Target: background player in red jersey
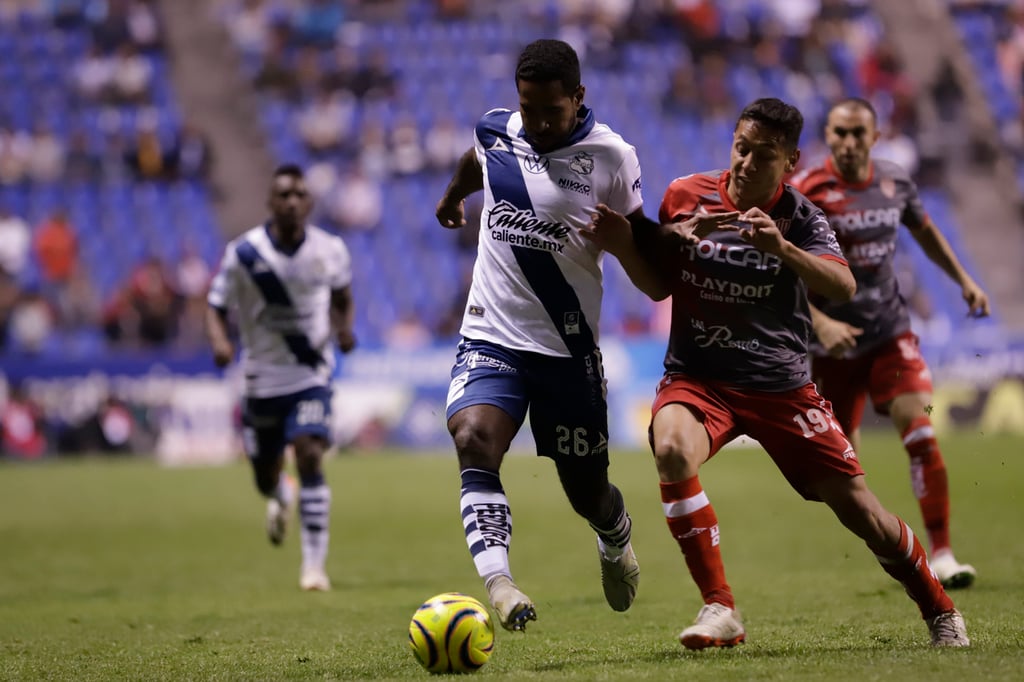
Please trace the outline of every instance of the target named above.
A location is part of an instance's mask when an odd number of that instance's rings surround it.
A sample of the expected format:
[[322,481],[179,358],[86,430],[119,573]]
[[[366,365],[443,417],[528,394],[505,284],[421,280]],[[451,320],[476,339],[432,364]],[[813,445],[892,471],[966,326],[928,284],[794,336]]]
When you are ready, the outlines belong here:
[[918,349],[918,338],[911,330],[908,308],[899,290],[893,260],[900,223],[906,225],[927,256],[958,284],[972,316],[989,315],[989,298],[965,270],[947,241],[925,212],[915,186],[906,171],[891,162],[871,159],[871,149],[879,137],[875,111],[868,101],[853,98],[840,101],[830,110],[824,135],[832,155],[820,166],[805,170],[793,178],[793,184],[826,213],[848,259],[857,283],[857,294],[851,302],[816,301],[811,309],[814,334],[812,376],[821,394],[831,401],[835,416],[858,450],[860,426],[867,395],[878,413],[890,416],[909,456],[913,489],[919,503],[931,547],[931,566],[946,588],[968,587],[975,580],[975,568],[955,560],[950,541],[947,473],[928,412],[933,396],[930,373]]
[[[729,646],[745,641],[745,631],[724,573],[717,517],[698,479],[698,468],[737,435],[747,434],[760,442],[792,486],[807,499],[826,502],[844,525],[864,540],[888,574],[901,582],[927,621],[933,646],[969,646],[964,620],[927,565],[923,548],[906,523],[884,508],[867,486],[854,450],[811,381],[806,351],[811,324],[807,289],[832,299],[850,300],[856,285],[824,213],[781,179],[797,165],[803,118],[797,109],[777,99],[759,99],[743,109],[735,128],[729,170],[695,174],[671,182],[658,214],[663,228],[653,235],[637,230],[635,237],[664,283],[663,291],[646,291],[657,299],[672,295],[672,321],[663,377],[652,410],[651,439],[667,521],[705,602],[693,625],[681,631],[680,642],[689,649]],[[600,205],[584,233],[612,254],[630,251],[634,236],[624,217]]]

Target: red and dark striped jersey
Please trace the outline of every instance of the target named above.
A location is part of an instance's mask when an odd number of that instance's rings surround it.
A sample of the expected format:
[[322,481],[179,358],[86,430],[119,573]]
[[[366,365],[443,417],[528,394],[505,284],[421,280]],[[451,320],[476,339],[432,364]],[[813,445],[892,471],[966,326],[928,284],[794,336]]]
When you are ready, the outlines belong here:
[[[904,169],[890,161],[878,160],[872,162],[868,180],[860,184],[847,183],[839,175],[829,157],[824,164],[803,171],[792,178],[791,183],[825,212],[848,260],[857,283],[857,291],[853,300],[842,304],[812,299],[825,314],[864,330],[851,356],[859,355],[909,330],[910,322],[907,307],[899,288],[893,261],[901,222],[912,230],[920,229],[928,220],[915,184]],[[812,339],[812,353],[823,354],[824,350]]]
[[[743,240],[737,231],[723,230],[714,232],[697,245],[683,244],[677,253],[667,257],[666,265],[673,276],[671,333],[665,358],[666,372],[676,372],[766,391],[786,391],[810,382],[807,355],[811,327],[806,283],[777,256],[757,249]],[[768,205],[759,207],[771,216],[787,240],[809,253],[845,263],[839,244],[822,211],[789,185],[782,184]],[[662,223],[679,221],[699,212],[717,213],[737,210],[726,194],[729,172],[719,170],[678,178],[668,186],[658,214]]]

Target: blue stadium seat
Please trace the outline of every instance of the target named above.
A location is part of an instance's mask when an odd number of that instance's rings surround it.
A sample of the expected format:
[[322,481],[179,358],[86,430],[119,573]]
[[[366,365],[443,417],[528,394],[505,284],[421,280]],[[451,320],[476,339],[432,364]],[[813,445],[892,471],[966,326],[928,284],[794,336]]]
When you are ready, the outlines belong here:
[[[357,127],[374,120],[390,128],[398,117],[413,112],[423,133],[442,116],[456,115],[462,124],[470,127],[484,110],[496,106],[516,106],[515,90],[508,79],[483,77],[480,63],[496,51],[513,52],[534,37],[533,26],[483,20],[437,21],[425,16],[422,20],[399,23],[367,23],[362,43],[386,49],[399,76],[403,95],[395,102],[360,106]],[[594,107],[600,120],[610,123],[637,147],[642,162],[648,213],[653,215],[666,185],[681,173],[724,166],[731,139],[733,119],[699,122],[660,114],[660,99],[670,67],[690,59],[688,47],[672,35],[671,41],[624,41],[622,69],[587,69],[588,103]],[[354,255],[357,285],[368,287],[368,313],[359,312],[359,324],[373,326],[360,332],[371,338],[381,338],[402,305],[414,304],[429,319],[442,312],[441,300],[459,287],[464,257],[457,252],[454,239],[441,241],[431,211],[448,177],[444,174],[427,174],[386,182],[387,218],[378,230],[346,236]],[[291,108],[264,98],[260,115],[274,154],[281,161],[309,161],[295,130]],[[737,58],[729,70],[729,86],[738,104],[760,95],[776,95],[796,101],[797,93],[788,93],[789,81],[781,69],[760,74]],[[623,316],[651,310],[647,301],[613,265],[608,276],[607,324],[615,327]],[[844,91],[852,95],[861,95],[855,57],[847,46],[833,42],[827,46]],[[723,3],[720,8],[725,22],[758,22],[767,11],[767,3]],[[821,120],[827,104],[820,92],[800,100],[808,122]],[[974,22],[971,29],[980,37],[993,35],[990,23]],[[869,9],[856,10],[881,31]],[[555,17],[560,7],[552,0],[547,9]],[[417,278],[418,287],[408,287],[409,276]],[[999,104],[1001,116],[1008,110]]]

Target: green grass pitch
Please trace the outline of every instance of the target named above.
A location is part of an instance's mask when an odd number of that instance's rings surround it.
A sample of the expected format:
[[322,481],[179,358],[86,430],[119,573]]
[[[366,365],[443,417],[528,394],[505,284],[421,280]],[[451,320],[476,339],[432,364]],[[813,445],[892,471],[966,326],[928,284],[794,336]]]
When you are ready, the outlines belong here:
[[[344,453],[327,464],[334,495],[329,571],[335,584],[331,593],[307,594],[297,589],[299,549],[294,525],[283,547],[271,547],[263,534],[263,509],[244,462],[223,468],[163,470],[148,459],[56,461],[33,465],[0,465],[0,680],[236,680],[424,679],[428,677],[407,650],[407,625],[416,606],[437,592],[462,591],[486,599],[462,537],[453,454]],[[654,469],[648,453],[612,452],[612,474],[631,510],[643,579],[635,605],[622,615],[604,604],[593,536],[565,503],[549,460],[512,454],[502,474],[514,511],[513,569],[518,583],[537,603],[539,619],[525,634],[498,631],[495,654],[477,676],[497,680],[897,680],[1024,680],[1024,439],[973,433],[945,437],[942,442],[951,476],[954,543],[960,559],[974,564],[980,575],[975,587],[952,594],[967,620],[973,647],[968,650],[933,650],[915,607],[857,539],[841,528],[823,505],[801,501],[760,450],[726,450],[703,468],[702,481],[718,513],[727,574],[747,623],[748,643],[733,649],[686,652],[675,636],[695,615],[701,603],[662,515]],[[886,505],[923,531],[910,489],[906,459],[893,432],[866,436],[862,457],[870,484]]]

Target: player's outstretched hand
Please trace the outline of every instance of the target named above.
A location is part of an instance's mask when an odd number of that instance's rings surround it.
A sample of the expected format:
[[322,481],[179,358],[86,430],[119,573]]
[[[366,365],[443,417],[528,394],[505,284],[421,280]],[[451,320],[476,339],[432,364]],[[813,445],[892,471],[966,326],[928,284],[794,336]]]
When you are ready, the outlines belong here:
[[215,365],[219,368],[223,368],[229,365],[233,360],[235,353],[233,345],[228,341],[214,343],[213,348],[213,357]]
[[739,217],[739,211],[720,213],[701,213],[695,214],[683,221],[665,224],[671,233],[676,234],[684,243],[696,244],[715,231],[730,230],[734,231],[739,228],[733,224]]
[[856,348],[857,338],[863,334],[863,329],[848,324],[844,322],[823,316],[823,317],[815,322],[814,327],[815,334],[827,353],[832,357],[841,358]]
[[580,232],[583,237],[605,251],[617,255],[628,249],[632,241],[632,229],[628,219],[624,216],[600,202],[591,215],[591,220]]
[[464,212],[465,200],[453,203],[443,198],[437,205],[435,211],[435,215],[440,225],[448,229],[455,229],[464,226],[466,223]]
[[337,341],[339,349],[346,354],[353,350],[357,345],[357,340],[355,334],[350,330],[339,330],[337,333]]
[[962,295],[969,308],[969,315],[973,317],[987,317],[990,313],[990,306],[987,294],[971,278],[962,287]]

